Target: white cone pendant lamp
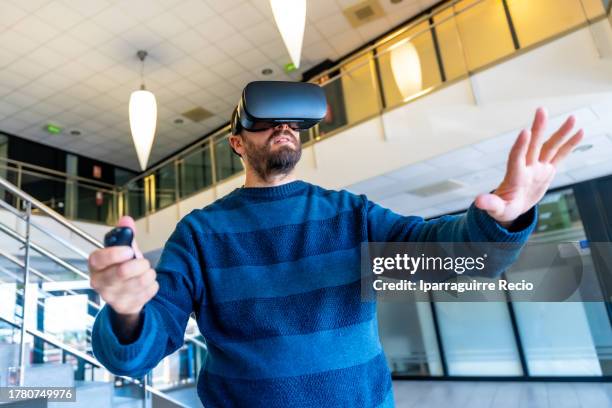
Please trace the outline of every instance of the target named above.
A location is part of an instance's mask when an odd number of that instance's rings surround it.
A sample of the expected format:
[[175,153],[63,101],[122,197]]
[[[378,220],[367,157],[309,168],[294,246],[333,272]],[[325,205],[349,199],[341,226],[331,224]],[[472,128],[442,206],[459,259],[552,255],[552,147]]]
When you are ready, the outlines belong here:
[[[141,170],[145,171],[152,147],[156,130],[157,114],[157,106],[156,99],[153,93],[145,89],[144,79],[142,79],[141,89],[133,92],[130,97],[129,106],[129,117],[131,132]],[[137,54],[138,58],[142,61],[142,70],[144,70],[144,61],[148,52],[140,50]]]
[[416,48],[410,41],[406,41],[393,48],[390,52],[391,67],[396,84],[403,98],[406,99],[416,94],[422,90],[422,75],[420,59]]
[[306,0],[270,0],[270,4],[272,9],[275,21],[285,45],[288,51],[295,68],[299,68],[305,27],[306,15]]

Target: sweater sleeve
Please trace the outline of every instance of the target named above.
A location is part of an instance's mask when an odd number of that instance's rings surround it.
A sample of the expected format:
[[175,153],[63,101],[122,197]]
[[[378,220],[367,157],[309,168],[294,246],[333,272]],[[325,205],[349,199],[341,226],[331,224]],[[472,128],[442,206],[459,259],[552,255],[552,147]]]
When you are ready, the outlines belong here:
[[183,219],[178,225],[165,245],[156,269],[159,292],[142,308],[140,329],[136,339],[128,344],[121,344],[113,330],[112,321],[114,312],[108,304],[103,307],[96,317],[92,332],[92,346],[95,357],[111,372],[117,375],[140,377],[152,369],[166,356],[174,352],[183,345],[186,326],[190,315],[194,308],[194,303],[202,294],[202,279],[193,234]]
[[532,232],[537,222],[537,206],[533,207],[523,214],[508,228],[504,228],[485,211],[477,208],[473,202],[466,213],[462,215],[446,215],[427,221],[418,216],[403,216],[367,200],[368,240],[372,242],[496,242],[525,243]]
[[[416,216],[403,216],[368,201],[368,241],[373,242],[415,242],[424,243],[431,242],[454,243],[502,243],[486,246],[489,256],[486,269],[481,272],[469,272],[465,275],[497,277],[517,260],[522,248],[527,241],[537,222],[537,206],[533,207],[516,219],[508,228],[504,228],[485,211],[478,208],[472,203],[466,213],[462,215],[443,216],[428,221]],[[441,245],[427,248],[429,252],[448,256],[455,252],[453,248],[459,249],[456,256],[466,255],[472,251],[482,249],[483,245]],[[421,279],[427,281],[442,281],[458,277],[452,270],[439,272],[421,271],[411,276],[415,279]],[[406,274],[392,272],[385,276],[404,279]]]

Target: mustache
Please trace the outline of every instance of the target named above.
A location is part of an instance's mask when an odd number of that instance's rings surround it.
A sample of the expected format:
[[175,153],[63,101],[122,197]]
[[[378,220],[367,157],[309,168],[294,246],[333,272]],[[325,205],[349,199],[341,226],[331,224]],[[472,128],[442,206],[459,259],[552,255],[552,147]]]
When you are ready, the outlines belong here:
[[272,143],[273,139],[279,136],[286,136],[290,138],[293,142],[297,144],[297,141],[295,136],[288,130],[275,130],[270,136],[267,142],[270,144]]

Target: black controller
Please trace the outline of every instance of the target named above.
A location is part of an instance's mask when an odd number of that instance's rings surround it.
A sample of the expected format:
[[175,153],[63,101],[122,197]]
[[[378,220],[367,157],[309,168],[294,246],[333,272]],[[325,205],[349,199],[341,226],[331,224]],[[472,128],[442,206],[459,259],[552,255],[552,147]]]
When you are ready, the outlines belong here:
[[129,246],[131,247],[134,235],[132,229],[128,227],[116,227],[104,235],[104,247],[119,246]]

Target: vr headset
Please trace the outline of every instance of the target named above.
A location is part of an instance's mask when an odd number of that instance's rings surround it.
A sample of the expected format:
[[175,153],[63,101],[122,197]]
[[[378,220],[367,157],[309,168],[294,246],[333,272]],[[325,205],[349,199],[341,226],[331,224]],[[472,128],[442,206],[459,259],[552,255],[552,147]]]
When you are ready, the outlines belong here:
[[232,115],[231,126],[231,133],[235,135],[240,133],[242,129],[254,132],[266,130],[285,123],[294,130],[299,131],[306,130],[314,126],[324,118],[327,112],[327,104],[325,94],[322,88],[317,85],[311,83],[276,81],[255,81],[248,84],[244,89],[240,100]]

